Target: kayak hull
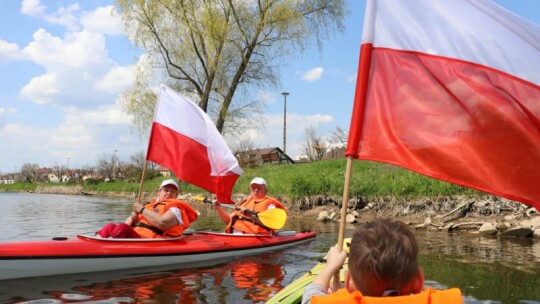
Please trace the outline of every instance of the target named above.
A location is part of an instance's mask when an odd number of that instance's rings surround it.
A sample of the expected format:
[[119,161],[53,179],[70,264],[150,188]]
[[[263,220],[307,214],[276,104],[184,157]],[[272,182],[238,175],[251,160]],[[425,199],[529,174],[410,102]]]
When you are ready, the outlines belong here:
[[[300,277],[286,286],[276,294],[269,299],[265,304],[297,304],[301,303],[302,298],[304,289],[307,285],[311,284],[316,277],[326,266],[326,262],[324,261],[317,264],[310,270]],[[340,270],[340,282],[343,286],[344,280],[344,273],[348,268],[348,258]],[[347,238],[344,240],[344,244],[350,244],[351,238]],[[343,248],[348,251],[348,245]]]
[[173,265],[181,265],[217,261],[238,256],[257,254],[273,250],[277,250],[311,240],[315,237],[315,232],[289,233],[275,236],[236,235],[220,233],[199,232],[189,235],[185,235],[176,239],[150,241],[127,239],[102,239],[86,236],[78,236],[74,238],[62,238],[58,240],[36,241],[1,243],[0,248],[0,280],[64,274],[81,273]]

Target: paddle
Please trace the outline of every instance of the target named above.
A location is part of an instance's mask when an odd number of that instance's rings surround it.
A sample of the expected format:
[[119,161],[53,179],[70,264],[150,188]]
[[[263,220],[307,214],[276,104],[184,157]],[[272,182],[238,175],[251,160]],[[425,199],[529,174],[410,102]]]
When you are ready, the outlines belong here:
[[[286,219],[286,211],[280,208],[274,208],[259,212],[256,212],[251,210],[247,210],[243,211],[251,214],[255,216],[255,219],[259,220],[261,224],[271,229],[281,229],[285,225]],[[193,198],[206,203],[214,204],[212,201],[202,196],[197,196]],[[220,206],[231,209],[238,210],[242,209],[232,205],[217,203]]]

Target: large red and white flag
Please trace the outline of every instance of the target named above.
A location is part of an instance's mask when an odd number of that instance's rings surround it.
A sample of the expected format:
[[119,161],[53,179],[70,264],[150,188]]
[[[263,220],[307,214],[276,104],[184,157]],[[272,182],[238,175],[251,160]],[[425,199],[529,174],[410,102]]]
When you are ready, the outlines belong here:
[[540,27],[486,0],[368,0],[363,35],[356,93],[347,151],[347,155],[362,159],[391,163],[435,178],[473,188],[529,204],[540,210]]
[[160,91],[150,137],[147,155],[147,159],[173,171],[178,178],[216,194],[218,201],[222,202],[233,203],[231,199],[232,191],[237,179],[243,172],[221,135],[209,117],[193,102],[166,86],[162,85]]

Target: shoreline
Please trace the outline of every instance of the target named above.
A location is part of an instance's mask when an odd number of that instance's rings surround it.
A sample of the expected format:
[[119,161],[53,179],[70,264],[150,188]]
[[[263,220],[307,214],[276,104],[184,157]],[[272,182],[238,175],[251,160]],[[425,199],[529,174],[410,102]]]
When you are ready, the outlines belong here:
[[[540,238],[540,213],[536,209],[525,204],[490,195],[480,195],[476,196],[449,196],[427,197],[410,199],[394,197],[377,197],[373,198],[355,197],[349,200],[347,219],[347,224],[355,224],[379,217],[390,218],[401,221],[416,229],[424,229],[454,231],[463,230],[486,235],[505,234],[509,231],[511,236]],[[341,214],[341,199],[333,196],[318,195],[291,199],[280,195],[273,196],[283,203],[288,210],[289,219],[300,218],[326,222],[339,222]],[[136,200],[136,194],[131,192],[84,192],[80,186],[39,187],[34,191],[12,191],[19,192],[46,194],[84,195],[129,199]],[[201,194],[181,193],[178,198],[190,202],[194,201],[193,197]],[[237,202],[246,198],[247,194],[235,194],[232,199]],[[144,192],[143,199],[149,198],[151,193]],[[489,224],[489,229],[485,228]]]

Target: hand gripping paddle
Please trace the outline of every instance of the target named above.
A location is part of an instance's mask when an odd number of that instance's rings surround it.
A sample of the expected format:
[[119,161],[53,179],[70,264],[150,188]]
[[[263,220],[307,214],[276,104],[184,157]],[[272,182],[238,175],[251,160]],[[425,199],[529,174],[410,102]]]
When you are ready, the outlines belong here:
[[[280,229],[284,227],[286,220],[287,215],[285,210],[278,208],[273,208],[260,212],[256,212],[251,210],[247,210],[243,211],[251,214],[255,216],[255,219],[259,220],[261,224],[271,229]],[[220,203],[216,203],[220,206],[231,209],[238,210],[242,209],[232,205]],[[206,203],[215,204],[206,198],[198,195],[195,199]]]

